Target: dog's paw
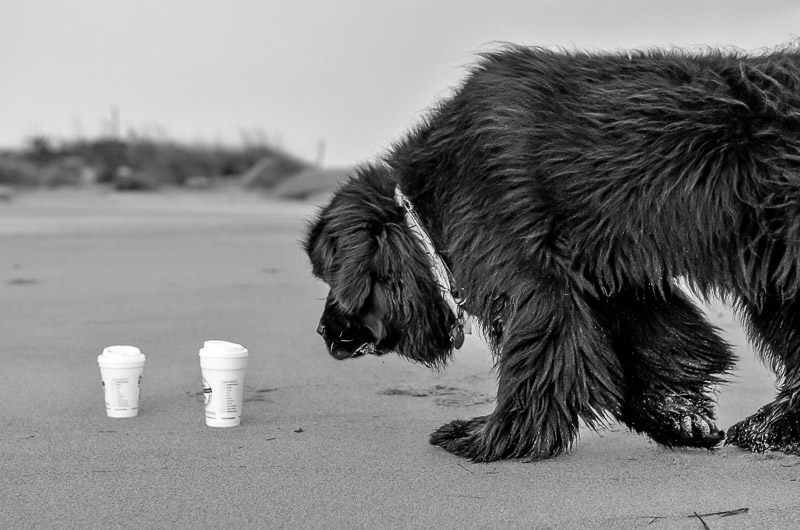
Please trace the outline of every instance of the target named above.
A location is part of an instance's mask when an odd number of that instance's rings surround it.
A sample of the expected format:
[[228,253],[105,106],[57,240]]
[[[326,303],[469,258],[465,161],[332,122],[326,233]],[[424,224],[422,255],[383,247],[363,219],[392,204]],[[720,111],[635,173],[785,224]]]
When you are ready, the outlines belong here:
[[687,395],[652,392],[637,400],[635,406],[626,413],[626,422],[633,430],[646,433],[656,442],[669,447],[692,447],[712,449],[720,444],[725,436],[725,432],[717,427],[713,412],[713,402],[703,394]]
[[488,461],[492,459],[486,457],[485,445],[482,436],[487,417],[483,416],[467,420],[456,420],[444,425],[431,434],[429,443],[441,447],[452,454],[468,458],[474,461]]
[[677,415],[671,417],[671,426],[664,433],[662,444],[670,446],[680,446],[712,449],[716,447],[724,440],[725,432],[717,427],[713,418],[700,412],[689,412],[679,411]]
[[[466,420],[456,420],[439,428],[430,436],[430,443],[439,446],[453,454],[467,458],[475,462],[489,462],[507,458],[522,459],[530,462],[555,456],[569,449],[571,442],[576,436],[577,430],[569,425],[561,430],[554,428],[549,435],[542,436],[540,431],[533,429],[529,426],[520,426],[512,421],[500,422],[493,421],[493,416],[484,416]],[[555,421],[551,427],[559,427]]]
[[734,445],[753,452],[777,451],[792,455],[800,456],[800,414],[785,410],[785,402],[776,401],[761,408],[757,413],[734,425],[729,429],[724,445]]

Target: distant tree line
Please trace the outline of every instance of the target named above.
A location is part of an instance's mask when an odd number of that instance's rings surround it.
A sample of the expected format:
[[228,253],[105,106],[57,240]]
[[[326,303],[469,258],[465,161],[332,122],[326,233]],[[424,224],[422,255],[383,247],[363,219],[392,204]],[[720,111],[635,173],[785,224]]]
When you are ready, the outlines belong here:
[[146,139],[124,140],[105,138],[56,142],[42,135],[30,139],[23,148],[0,151],[0,184],[26,186],[47,185],[51,186],[82,183],[115,184],[124,188],[124,181],[132,188],[137,187],[137,179],[142,187],[166,185],[183,185],[194,179],[225,179],[242,175],[258,163],[269,159],[270,177],[276,182],[308,166],[305,162],[268,145],[245,145],[238,147],[217,145],[186,144],[177,142]]

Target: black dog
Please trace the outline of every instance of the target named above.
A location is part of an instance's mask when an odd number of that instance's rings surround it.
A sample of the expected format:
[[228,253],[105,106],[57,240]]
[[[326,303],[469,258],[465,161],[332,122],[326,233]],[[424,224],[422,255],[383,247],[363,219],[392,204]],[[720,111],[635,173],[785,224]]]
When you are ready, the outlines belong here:
[[[726,436],[716,427],[711,390],[733,366],[731,349],[674,281],[683,277],[701,296],[719,295],[732,302],[745,321],[753,343],[782,380],[776,400],[729,430],[726,442],[755,451],[776,450],[798,454],[800,442],[800,47],[760,53],[653,51],[618,54],[569,53],[512,47],[484,56],[454,95],[436,108],[418,128],[391,149],[383,161],[364,167],[338,191],[310,227],[305,244],[315,274],[331,288],[318,330],[335,358],[392,352],[433,367],[444,365],[461,339],[465,310],[475,316],[494,351],[499,377],[496,409],[489,416],[451,422],[432,434],[431,443],[477,461],[511,458],[540,459],[566,451],[576,439],[580,419],[593,427],[612,417],[668,446],[714,447]],[[425,230],[436,251],[425,249]]]

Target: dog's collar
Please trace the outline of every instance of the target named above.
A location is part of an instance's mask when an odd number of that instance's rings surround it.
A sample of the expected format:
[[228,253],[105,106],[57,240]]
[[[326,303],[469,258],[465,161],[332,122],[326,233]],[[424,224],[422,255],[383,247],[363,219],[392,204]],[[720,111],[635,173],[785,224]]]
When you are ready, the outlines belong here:
[[451,332],[451,341],[456,349],[460,349],[463,343],[465,333],[471,334],[471,325],[468,317],[463,308],[464,299],[460,291],[456,288],[453,276],[440,254],[436,251],[435,247],[429,235],[423,226],[411,202],[402,192],[398,185],[395,189],[395,200],[405,211],[405,217],[406,223],[416,237],[419,244],[428,259],[431,270],[437,283],[442,297],[456,318],[456,322]]

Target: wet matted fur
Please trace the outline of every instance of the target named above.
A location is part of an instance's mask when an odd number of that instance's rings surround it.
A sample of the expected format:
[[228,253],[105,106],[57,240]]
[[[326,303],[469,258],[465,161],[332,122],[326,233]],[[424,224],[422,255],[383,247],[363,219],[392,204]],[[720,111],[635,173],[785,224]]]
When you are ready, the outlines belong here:
[[539,459],[562,453],[576,440],[580,419],[593,427],[612,417],[668,446],[715,447],[725,436],[716,425],[711,390],[733,366],[732,350],[675,282],[682,277],[702,296],[719,295],[732,303],[744,320],[755,347],[782,380],[776,400],[729,430],[726,442],[755,451],[774,450],[797,453],[800,442],[800,63],[798,47],[753,54],[716,50],[613,53],[568,52],[510,46],[483,56],[458,90],[380,160],[360,168],[311,224],[304,244],[315,274],[331,288],[318,330],[336,358],[392,352],[430,366],[443,366],[452,354],[451,332],[456,318],[444,302],[424,252],[404,220],[405,211],[393,198],[397,186],[410,200],[466,299],[465,308],[478,319],[495,356],[499,382],[495,410],[487,416],[453,421],[434,432],[430,442],[478,462],[509,458]]

